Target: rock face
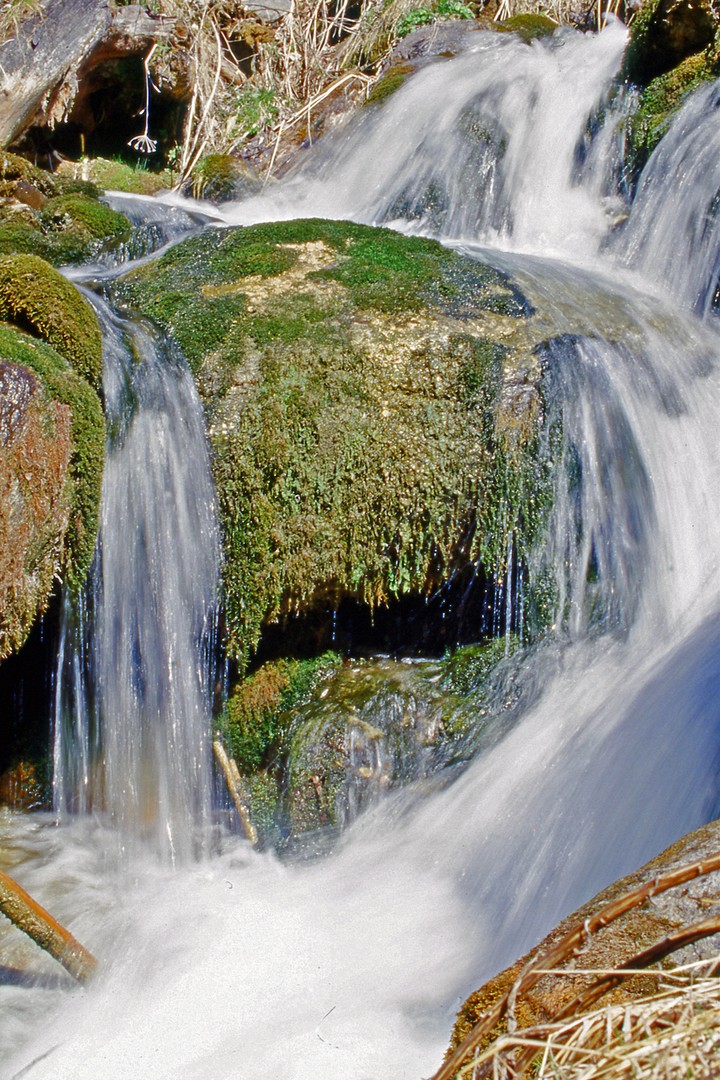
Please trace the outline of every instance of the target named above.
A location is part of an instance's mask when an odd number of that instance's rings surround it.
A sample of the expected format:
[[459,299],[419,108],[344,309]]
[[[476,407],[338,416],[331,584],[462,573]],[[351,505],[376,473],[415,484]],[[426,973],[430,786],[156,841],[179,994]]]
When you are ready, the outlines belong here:
[[[589,941],[582,951],[582,969],[614,969],[644,949],[677,930],[715,914],[720,883],[720,872],[714,872],[678,888],[668,890],[611,923]],[[529,954],[491,980],[468,998],[458,1014],[450,1049],[458,1047],[481,1016],[509,990],[528,961],[556,943],[570,930],[625,893],[679,867],[717,854],[720,849],[720,822],[715,821],[686,836],[639,870],[612,885],[564,920]],[[518,999],[516,1011],[518,1026],[524,1028],[549,1021],[593,980],[593,975],[568,978],[546,975],[530,990]],[[640,975],[627,980],[600,999],[600,1004],[628,1001],[654,993],[658,981],[653,977]],[[718,954],[718,936],[694,943],[671,956],[672,965],[686,963]],[[492,1035],[501,1034],[499,1027]]]
[[33,123],[61,118],[74,105],[79,84],[98,63],[120,56],[140,54],[154,42],[168,37],[175,20],[160,18],[152,19],[142,7],[116,8],[105,0],[45,0],[34,18],[19,21],[12,36],[0,45],[0,72],[2,76],[0,99],[0,147],[8,146]]
[[646,0],[635,20],[631,30],[631,38],[626,61],[626,73],[634,80],[643,84],[671,70],[688,57],[712,45],[718,30],[717,14],[708,0]]
[[37,615],[45,609],[56,576],[76,585],[81,584],[94,550],[104,454],[104,419],[96,390],[101,354],[99,329],[92,309],[72,285],[37,256],[10,256],[0,259],[0,320],[0,365],[0,659],[20,647]]
[[540,459],[538,437],[543,418],[540,362],[533,350],[538,335],[529,307],[512,283],[488,266],[448,251],[435,242],[348,223],[300,221],[210,232],[181,243],[153,263],[128,273],[115,287],[118,300],[156,319],[174,338],[193,367],[207,413],[225,542],[225,595],[229,650],[243,667],[268,622],[299,610],[328,612],[348,596],[373,607],[399,597],[430,592],[464,569],[481,563],[490,575],[504,575],[513,538],[521,558],[542,516],[547,463]]

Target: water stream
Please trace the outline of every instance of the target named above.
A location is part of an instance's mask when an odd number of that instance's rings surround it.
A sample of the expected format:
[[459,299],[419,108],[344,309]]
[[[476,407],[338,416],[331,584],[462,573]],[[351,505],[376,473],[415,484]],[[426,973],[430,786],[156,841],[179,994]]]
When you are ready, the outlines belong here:
[[[102,978],[88,991],[67,987],[45,957],[33,956],[25,981],[0,980],[0,1076],[59,1080],[135,1079],[417,1080],[438,1068],[454,1011],[468,992],[539,939],[563,914],[718,811],[717,763],[720,738],[720,450],[716,434],[720,392],[720,339],[711,306],[717,284],[718,248],[714,229],[720,154],[691,166],[708,143],[702,127],[717,123],[718,88],[700,92],[685,108],[648,166],[624,231],[612,232],[622,191],[617,123],[624,103],[608,96],[625,40],[615,24],[595,38],[564,32],[556,41],[525,46],[512,38],[477,34],[463,55],[428,66],[383,107],[351,128],[304,173],[227,212],[234,222],[312,214],[393,222],[481,250],[514,274],[529,297],[550,308],[567,335],[549,357],[566,435],[563,454],[577,454],[583,483],[569,486],[559,468],[556,510],[537,562],[557,578],[556,633],[527,659],[523,677],[534,687],[532,708],[452,784],[426,798],[399,792],[369,809],[344,835],[329,858],[285,864],[217,831],[211,857],[170,868],[157,854],[159,839],[119,853],[112,816],[79,816],[59,827],[50,815],[0,815],[0,856],[103,961]],[[133,648],[114,636],[117,612],[166,604],[164,591],[136,600],[131,581],[103,581],[93,602],[106,654],[93,678],[113,702],[123,695],[113,649],[129,658]],[[151,441],[141,425],[159,428],[162,446],[182,420],[158,386],[149,393],[162,407],[139,411],[117,442],[135,445],[141,475]],[[216,541],[205,510],[189,531],[211,538],[175,558],[159,550],[153,581],[160,582],[167,561],[186,570]],[[185,625],[196,657],[213,594],[205,583]],[[180,656],[160,662],[188,680],[195,702],[206,696],[194,664]],[[689,230],[676,187],[692,170],[695,217]],[[114,524],[103,521],[103,545],[128,543],[119,501]],[[10,967],[25,945],[5,935],[2,961]],[[606,124],[590,139],[602,103]],[[146,359],[156,346],[145,340],[139,348]],[[174,392],[186,377],[171,369]],[[131,377],[123,392],[142,393]],[[678,234],[686,245],[677,269]],[[180,618],[173,607],[158,625]]]

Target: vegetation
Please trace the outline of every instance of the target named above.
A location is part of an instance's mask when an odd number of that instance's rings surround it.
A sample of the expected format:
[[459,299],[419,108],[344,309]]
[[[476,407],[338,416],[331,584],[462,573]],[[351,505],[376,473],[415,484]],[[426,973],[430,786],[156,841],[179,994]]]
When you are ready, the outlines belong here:
[[720,72],[720,54],[713,48],[688,57],[676,68],[651,80],[640,92],[637,106],[630,118],[628,127],[631,161],[634,171],[638,172],[667,130],[673,116],[687,97],[700,85],[716,78]]
[[35,167],[17,155],[5,154],[0,157],[0,193],[7,201],[0,209],[0,255],[15,254],[34,254],[55,265],[87,261],[109,248],[116,247],[130,237],[132,226],[127,218],[99,201],[100,189],[92,182],[71,176],[58,177]]
[[501,401],[507,371],[523,382],[536,378],[533,358],[505,345],[496,349],[479,328],[511,334],[524,325],[530,308],[506,278],[479,262],[462,258],[433,241],[408,238],[391,231],[328,221],[296,221],[208,233],[181,243],[148,266],[132,271],[116,284],[117,299],[158,321],[176,340],[195,371],[208,414],[218,496],[225,536],[225,591],[229,650],[243,668],[256,646],[264,623],[294,610],[327,604],[349,594],[372,606],[394,597],[433,590],[456,568],[477,561],[499,574],[507,559],[509,533],[518,530],[520,548],[529,543],[543,511],[543,466],[535,457],[542,408],[535,388],[518,408]]
[[474,18],[475,13],[471,7],[460,0],[440,0],[432,6],[426,5],[410,9],[397,20],[395,31],[398,38],[402,38],[420,26],[429,24],[439,19],[457,18],[462,19],[469,19]]
[[[73,589],[82,586],[94,550],[97,528],[105,442],[104,419],[97,394],[54,348],[0,322],[0,366],[15,383],[24,384],[27,415],[23,420],[23,409],[17,413],[17,431],[3,431],[4,448],[0,453],[0,476],[4,496],[0,503],[0,656],[20,646],[37,615],[45,607],[55,577],[62,576]],[[13,396],[8,394],[8,409]]]
[[500,25],[501,30],[513,32],[520,36],[524,41],[529,42],[535,39],[552,35],[558,27],[558,23],[545,15],[538,12],[529,12],[527,13],[517,14],[504,20]]
[[0,318],[45,340],[70,362],[73,369],[92,386],[99,389],[102,375],[102,340],[96,316],[88,301],[61,274],[42,259],[34,255],[23,254],[0,256]]

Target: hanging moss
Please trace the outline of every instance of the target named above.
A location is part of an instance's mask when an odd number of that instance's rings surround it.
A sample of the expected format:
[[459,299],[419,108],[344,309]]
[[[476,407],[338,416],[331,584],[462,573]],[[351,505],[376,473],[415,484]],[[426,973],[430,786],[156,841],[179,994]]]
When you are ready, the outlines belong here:
[[243,667],[257,644],[263,624],[295,610],[331,605],[347,594],[374,607],[391,598],[432,591],[459,568],[480,560],[491,575],[502,572],[516,530],[519,549],[530,543],[541,514],[544,471],[534,434],[542,416],[536,360],[511,341],[522,337],[531,308],[507,277],[478,261],[464,258],[435,242],[350,223],[309,220],[211,232],[184,242],[118,281],[115,294],[122,302],[157,320],[176,339],[195,372],[207,412],[225,544],[224,574],[229,651]]
[[0,318],[45,340],[70,362],[74,370],[94,387],[99,389],[102,373],[102,339],[96,316],[91,306],[74,286],[39,256],[23,254],[0,257]]

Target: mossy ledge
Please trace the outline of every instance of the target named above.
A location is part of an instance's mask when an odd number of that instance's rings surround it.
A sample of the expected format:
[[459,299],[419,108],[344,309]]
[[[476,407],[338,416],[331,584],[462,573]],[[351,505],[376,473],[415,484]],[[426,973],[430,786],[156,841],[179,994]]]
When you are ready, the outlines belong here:
[[10,323],[48,342],[67,360],[75,371],[92,386],[99,390],[102,374],[102,337],[96,316],[91,306],[78,290],[57,271],[40,257],[29,254],[0,256],[0,320]]
[[22,644],[38,614],[45,609],[55,578],[61,577],[73,588],[82,585],[92,556],[96,539],[105,442],[104,419],[98,395],[54,348],[8,325],[0,325],[0,377],[3,391],[0,409],[0,659]]
[[348,595],[373,607],[398,597],[431,592],[468,564],[483,564],[489,575],[502,579],[513,542],[520,559],[535,533],[547,499],[547,462],[540,459],[538,432],[543,416],[540,364],[534,356],[530,306],[507,277],[481,262],[460,256],[433,241],[346,222],[305,220],[212,231],[183,242],[115,283],[115,299],[157,321],[174,338],[194,370],[207,413],[225,544],[224,572],[228,649],[242,669],[256,648],[264,623],[301,610],[328,610]]
[[0,254],[36,254],[54,265],[86,262],[128,240],[133,232],[129,218],[100,202],[101,189],[90,181],[47,172],[16,155],[3,152],[0,156]]

